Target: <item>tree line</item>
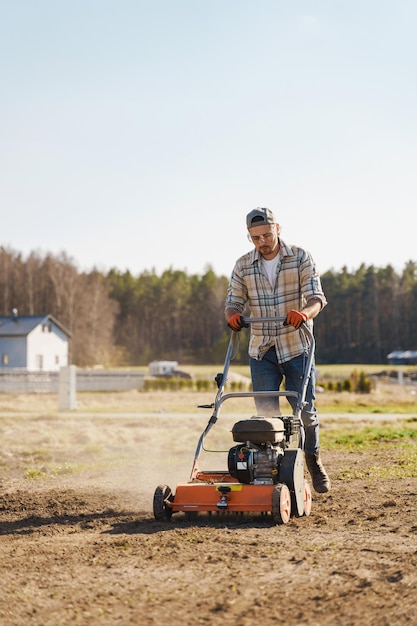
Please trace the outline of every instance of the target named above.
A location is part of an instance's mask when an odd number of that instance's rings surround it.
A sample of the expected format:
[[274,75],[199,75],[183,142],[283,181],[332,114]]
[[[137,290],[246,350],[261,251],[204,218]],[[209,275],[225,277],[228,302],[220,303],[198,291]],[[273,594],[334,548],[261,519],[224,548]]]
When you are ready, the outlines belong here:
[[[71,332],[70,351],[71,362],[79,366],[101,364],[105,366],[124,366],[146,365],[153,360],[175,360],[182,364],[222,363],[230,335],[224,319],[224,303],[229,277],[217,276],[209,266],[203,275],[192,275],[171,268],[158,275],[153,271],[145,271],[135,276],[131,272],[114,269],[104,273],[94,269],[87,272],[78,270],[76,262],[64,252],[56,255],[33,252],[26,257],[10,248],[0,247],[0,314],[7,317],[15,307],[20,315],[51,314]],[[410,260],[400,274],[389,265],[384,268],[362,265],[356,270],[328,271],[322,275],[323,288],[329,303],[315,321],[318,363],[386,363],[387,354],[394,350],[417,349],[417,264]],[[237,362],[246,363],[249,332],[243,331]]]

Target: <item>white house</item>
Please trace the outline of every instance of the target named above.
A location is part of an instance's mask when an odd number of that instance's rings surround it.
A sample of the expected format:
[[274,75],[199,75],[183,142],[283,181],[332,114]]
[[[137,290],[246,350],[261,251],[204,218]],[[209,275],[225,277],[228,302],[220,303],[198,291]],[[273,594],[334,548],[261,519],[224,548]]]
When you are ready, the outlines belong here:
[[59,322],[50,315],[30,316],[19,316],[15,308],[10,317],[0,317],[0,371],[5,371],[5,369],[18,368],[30,371],[56,371],[68,365],[68,344],[71,333]]
[[178,362],[174,361],[154,361],[149,364],[149,372],[151,376],[171,376],[178,366]]
[[406,350],[404,351],[394,351],[387,355],[387,359],[389,364],[393,365],[397,364],[398,365],[413,365],[417,364],[417,351]]

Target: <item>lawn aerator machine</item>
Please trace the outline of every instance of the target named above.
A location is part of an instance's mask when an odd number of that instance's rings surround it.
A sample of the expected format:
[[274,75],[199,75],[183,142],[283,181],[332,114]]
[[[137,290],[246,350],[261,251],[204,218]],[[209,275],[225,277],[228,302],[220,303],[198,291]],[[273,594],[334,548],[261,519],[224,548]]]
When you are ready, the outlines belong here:
[[[189,481],[178,484],[174,493],[168,485],[159,485],[154,492],[153,503],[153,513],[157,521],[168,521],[174,513],[183,512],[191,518],[200,512],[219,515],[248,513],[253,514],[271,515],[275,524],[286,524],[293,515],[299,516],[310,515],[312,499],[310,486],[304,475],[304,431],[301,414],[305,401],[305,396],[314,356],[314,335],[304,323],[301,328],[310,346],[306,361],[301,393],[291,390],[280,391],[275,390],[256,392],[237,391],[225,393],[230,363],[235,356],[239,345],[238,332],[232,331],[222,372],[216,376],[217,392],[213,404],[198,407],[213,409],[209,422],[199,438]],[[265,417],[256,415],[236,422],[231,429],[234,444],[227,453],[227,470],[200,470],[199,461],[207,434],[217,422],[222,404],[232,397],[281,396],[295,398],[295,409],[290,416]],[[281,323],[286,319],[281,317],[244,318],[247,324],[270,322]]]

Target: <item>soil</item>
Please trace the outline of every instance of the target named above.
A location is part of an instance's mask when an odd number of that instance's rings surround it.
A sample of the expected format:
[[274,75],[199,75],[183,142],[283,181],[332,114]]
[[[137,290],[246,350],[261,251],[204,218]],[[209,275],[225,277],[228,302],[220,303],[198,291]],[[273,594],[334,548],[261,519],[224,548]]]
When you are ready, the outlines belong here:
[[417,478],[378,480],[348,477],[343,469],[348,465],[356,470],[393,462],[395,450],[387,460],[386,450],[369,454],[356,449],[343,460],[334,452],[323,450],[324,463],[332,479],[332,491],[322,495],[313,493],[311,516],[292,517],[286,525],[274,525],[270,516],[201,516],[193,521],[178,513],[168,521],[156,522],[152,512],[153,493],[158,484],[174,485],[188,479],[198,437],[206,422],[205,417],[173,415],[140,416],[34,413],[0,415],[1,450],[0,527],[0,622],[3,626],[116,625],[206,625],[238,626],[284,624],[303,626],[392,626],[416,623],[415,594],[417,583]]

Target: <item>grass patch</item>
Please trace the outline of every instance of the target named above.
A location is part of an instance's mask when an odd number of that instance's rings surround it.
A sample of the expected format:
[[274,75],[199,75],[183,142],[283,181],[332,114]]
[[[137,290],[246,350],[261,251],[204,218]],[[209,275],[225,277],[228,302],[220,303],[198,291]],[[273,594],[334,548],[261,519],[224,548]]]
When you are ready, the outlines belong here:
[[43,468],[30,468],[26,469],[25,473],[25,477],[29,479],[36,479],[34,480],[44,479],[55,478],[59,476],[68,475],[73,475],[81,472],[84,470],[84,466],[77,464],[65,463],[57,464],[46,466],[41,467]]
[[382,464],[374,464],[367,467],[340,467],[335,477],[340,480],[366,479],[375,481],[383,479],[400,479],[417,477],[417,459],[410,450],[408,453],[400,454],[394,458],[389,458],[389,463]]
[[340,449],[345,451],[349,451],[353,449],[369,450],[377,446],[385,445],[390,446],[394,443],[402,444],[409,442],[417,443],[417,418],[409,418],[411,419],[393,423],[374,424],[363,426],[358,429],[354,422],[340,426],[329,427],[321,431],[321,437],[322,445],[329,449]]
[[342,436],[338,435],[334,441],[334,445],[338,446],[341,445],[345,448],[349,449],[358,447],[362,449],[371,448],[378,444],[386,442],[391,443],[399,440],[410,439],[417,439],[417,429],[411,428],[404,428],[403,430],[399,430],[397,426],[389,427],[375,427],[369,426],[358,433],[343,434]]
[[381,404],[371,398],[367,402],[354,399],[346,401],[340,401],[336,397],[328,398],[324,404],[320,396],[317,406],[319,412],[324,414],[341,413],[356,415],[361,414],[391,414],[406,415],[415,414],[417,417],[417,403],[408,401],[393,403],[392,402]]
[[[340,466],[336,473],[339,480],[360,479],[376,480],[381,479],[397,479],[411,477],[417,477],[417,456],[416,452],[417,438],[416,418],[412,418],[401,422],[371,425],[357,428],[354,423],[344,425],[338,428],[329,428],[321,432],[321,443],[323,448],[329,450],[337,450],[341,460],[345,464]],[[378,458],[385,457],[385,463],[372,463],[372,458],[377,452]],[[369,463],[363,463],[364,454],[369,459]],[[346,460],[351,461],[346,466]]]
[[393,463],[389,465],[372,465],[369,467],[348,467],[340,468],[335,477],[339,480],[353,480],[358,479],[375,481],[384,479],[393,480],[398,480],[406,478],[415,478],[417,475],[417,468],[416,463],[407,458],[408,459],[398,459]]

